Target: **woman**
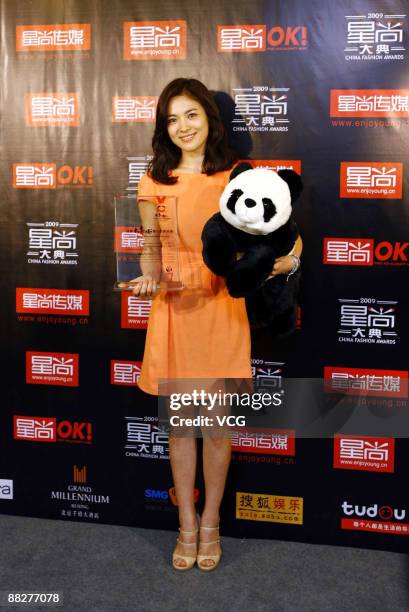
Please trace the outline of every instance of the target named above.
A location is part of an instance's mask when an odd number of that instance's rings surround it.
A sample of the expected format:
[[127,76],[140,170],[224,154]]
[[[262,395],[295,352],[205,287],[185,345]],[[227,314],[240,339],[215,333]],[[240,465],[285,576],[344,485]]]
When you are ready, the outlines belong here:
[[[141,298],[153,298],[139,387],[146,392],[157,396],[159,379],[196,379],[251,378],[250,353],[250,332],[244,299],[234,299],[229,296],[223,279],[212,274],[203,263],[201,235],[204,224],[218,209],[218,201],[237,157],[229,148],[217,107],[209,90],[196,79],[177,78],[168,84],[159,97],[155,129],[152,142],[154,155],[147,174],[142,177],[139,187],[139,199],[160,195],[176,196],[180,255],[180,269],[184,288],[180,291],[157,292],[161,267],[149,262],[142,265],[144,275],[133,280],[133,293]],[[211,571],[218,565],[221,555],[220,541],[218,536],[219,514],[231,453],[229,437],[206,436],[203,440],[203,466],[205,486],[205,502],[200,524],[195,512],[194,493],[197,452],[196,439],[191,436],[184,437],[169,435],[170,460],[179,510],[180,534],[173,556],[173,567],[178,570],[189,570],[196,561],[200,570]],[[286,256],[276,261],[272,274],[288,274],[294,266],[294,257]],[[157,224],[149,210],[141,205],[143,227]],[[301,241],[296,242],[294,254],[301,254]],[[145,240],[155,241],[154,232]]]

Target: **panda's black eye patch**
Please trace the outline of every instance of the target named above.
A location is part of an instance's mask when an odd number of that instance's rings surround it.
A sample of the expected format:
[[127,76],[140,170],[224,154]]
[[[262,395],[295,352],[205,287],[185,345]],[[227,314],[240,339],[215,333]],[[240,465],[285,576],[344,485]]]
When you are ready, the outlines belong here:
[[243,195],[243,191],[240,189],[237,189],[233,190],[227,202],[226,206],[234,215],[235,213],[235,207],[236,203],[241,196]]
[[262,200],[264,208],[264,213],[263,217],[265,223],[269,222],[276,213],[276,208],[274,204],[270,198],[263,198]]

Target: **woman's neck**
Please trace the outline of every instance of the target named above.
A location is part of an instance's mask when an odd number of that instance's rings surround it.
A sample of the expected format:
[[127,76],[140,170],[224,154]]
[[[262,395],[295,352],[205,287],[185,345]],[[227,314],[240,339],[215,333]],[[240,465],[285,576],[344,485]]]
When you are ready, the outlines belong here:
[[183,152],[181,159],[177,167],[178,170],[183,170],[194,173],[201,173],[203,168],[204,155],[198,155],[196,154],[190,155],[185,152]]

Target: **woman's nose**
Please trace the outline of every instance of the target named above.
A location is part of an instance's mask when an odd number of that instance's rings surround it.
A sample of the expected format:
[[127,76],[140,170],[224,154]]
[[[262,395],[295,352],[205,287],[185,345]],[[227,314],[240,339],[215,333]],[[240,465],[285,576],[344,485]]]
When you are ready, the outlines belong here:
[[186,118],[182,117],[180,120],[179,127],[180,131],[187,131],[185,130],[189,127],[187,125]]

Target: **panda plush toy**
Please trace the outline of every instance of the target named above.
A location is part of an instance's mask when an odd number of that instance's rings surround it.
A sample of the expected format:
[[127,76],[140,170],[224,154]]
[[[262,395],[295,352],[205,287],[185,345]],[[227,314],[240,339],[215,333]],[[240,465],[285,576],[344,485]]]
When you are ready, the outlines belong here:
[[234,298],[245,297],[248,317],[253,328],[269,326],[275,335],[285,335],[295,329],[297,314],[297,296],[299,288],[300,270],[288,276],[281,274],[269,279],[276,259],[291,252],[298,235],[297,227],[291,216],[293,203],[302,190],[302,183],[298,174],[291,170],[274,171],[266,168],[254,168],[248,163],[241,163],[233,169],[229,181],[220,198],[220,211],[208,220],[203,229],[202,236],[204,262],[212,272],[225,278],[229,294]]

